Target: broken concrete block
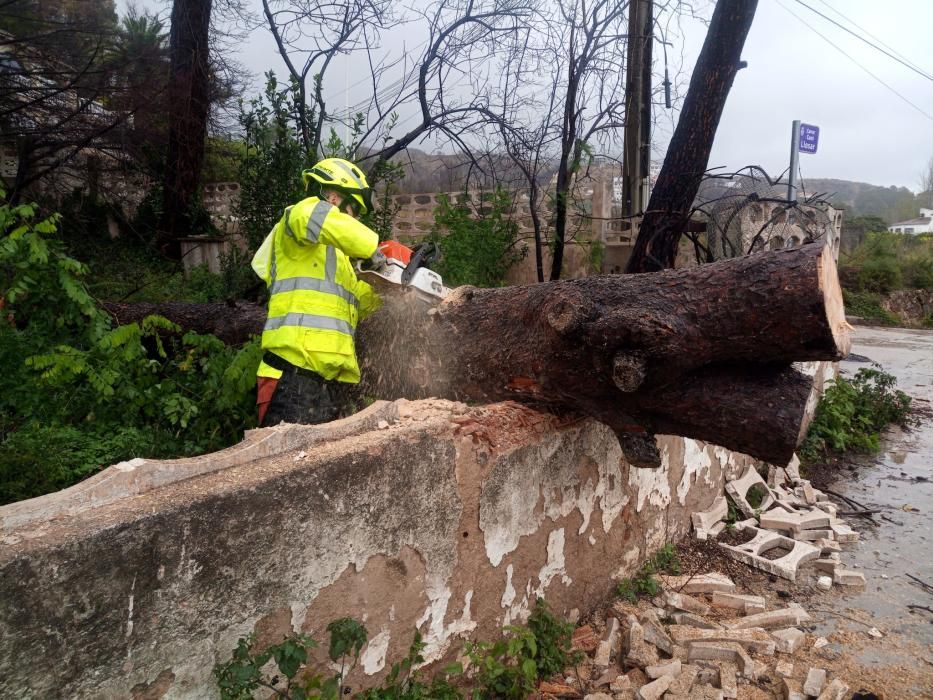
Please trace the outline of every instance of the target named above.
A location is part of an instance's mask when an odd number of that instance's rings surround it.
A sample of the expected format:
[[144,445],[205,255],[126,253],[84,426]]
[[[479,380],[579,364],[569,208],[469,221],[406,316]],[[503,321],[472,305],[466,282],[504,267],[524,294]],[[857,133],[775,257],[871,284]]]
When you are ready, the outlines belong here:
[[802,686],[801,681],[786,677],[782,679],[782,688],[784,700],[807,700],[802,690]]
[[627,652],[624,659],[625,665],[636,667],[641,669],[658,664],[660,659],[656,646],[643,641],[634,644]]
[[815,491],[809,481],[802,481],[802,489],[804,501],[809,505],[815,505],[817,502]]
[[863,573],[852,570],[840,568],[837,568],[833,573],[833,580],[835,584],[846,586],[865,586],[865,577]]
[[710,606],[703,602],[685,593],[679,593],[672,591],[664,591],[661,596],[664,605],[675,609],[693,613],[700,615],[707,615],[710,611]]
[[708,539],[716,539],[726,529],[727,525],[724,521],[720,521],[712,526],[708,531]]
[[660,700],[673,682],[673,677],[669,676],[663,676],[641,687],[635,696],[640,700]]
[[618,655],[621,645],[621,636],[619,620],[614,616],[609,616],[606,621],[606,632],[603,638],[597,646],[593,661],[594,664],[603,668],[608,667],[614,658]]
[[755,678],[757,673],[757,665],[740,645],[732,642],[695,642],[688,645],[688,658],[691,662],[702,660],[731,662],[735,664],[741,674],[750,680]]
[[735,585],[726,575],[716,572],[690,576],[660,576],[662,583],[667,589],[677,592],[690,594],[703,593],[711,593],[717,591],[732,593],[735,589]]
[[[745,543],[735,546],[719,543],[732,557],[749,564],[754,567],[792,581],[796,580],[797,569],[802,563],[818,558],[820,554],[820,549],[807,543],[794,540],[764,529],[750,528],[757,533],[753,539]],[[778,547],[791,550],[782,557],[773,560],[760,556],[765,552]]]
[[828,645],[829,643],[828,639],[824,637],[819,637],[814,641],[813,648],[816,649],[820,649]]
[[738,697],[737,668],[735,664],[730,662],[719,662],[720,670],[720,687],[724,698],[729,698],[734,699]]
[[818,700],[845,700],[849,690],[848,685],[838,679],[834,679],[823,691],[818,697]]
[[784,678],[788,678],[793,676],[794,666],[793,662],[789,661],[780,661],[776,664],[775,671],[779,676]]
[[860,538],[859,533],[855,531],[845,524],[840,521],[831,524],[830,527],[835,535],[835,540],[840,543],[848,543],[857,542]]
[[806,636],[801,630],[794,628],[788,628],[786,629],[771,631],[771,636],[776,642],[778,652],[792,654],[802,645],[805,640]]
[[633,687],[631,679],[626,675],[620,674],[610,681],[609,688],[613,693],[620,693],[632,689]]
[[820,590],[827,591],[831,590],[832,586],[833,580],[830,576],[819,576],[817,579],[816,585]]
[[791,481],[796,483],[801,478],[799,473],[800,461],[797,455],[795,453],[785,468],[786,473]]
[[650,611],[647,611],[640,616],[639,621],[642,625],[644,641],[652,644],[665,653],[671,656],[673,649],[673,642],[666,632],[654,613]]
[[[737,506],[748,519],[756,516],[756,511],[762,512],[770,508],[774,503],[775,499],[767,484],[753,467],[749,466],[740,478],[726,483],[725,488]],[[762,495],[762,499],[757,508],[751,505],[746,497],[753,488]]]
[[826,681],[826,670],[818,668],[810,668],[803,684],[803,692],[810,696],[819,696]]
[[823,556],[834,553],[838,553],[842,551],[841,545],[836,541],[828,539],[819,539],[813,544],[820,549],[821,554]]
[[777,509],[773,509],[762,514],[760,520],[760,528],[796,533],[802,530],[808,530],[826,528],[830,528],[830,516],[817,509],[804,512],[797,511],[793,513]]
[[707,533],[713,525],[725,519],[728,514],[728,505],[725,496],[721,495],[716,497],[709,509],[705,511],[692,513],[691,517],[693,525],[698,534],[698,539],[706,539],[706,536],[700,537],[699,532]]
[[720,624],[695,614],[686,612],[674,612],[671,616],[675,624],[679,625],[690,626],[705,629],[723,629]]
[[665,664],[661,664],[654,666],[645,667],[645,672],[650,679],[656,679],[665,675],[669,675],[676,678],[682,672],[682,663],[678,658]]
[[708,685],[695,685],[689,700],[724,700],[724,696],[721,690]]
[[589,653],[593,652],[598,646],[600,639],[594,631],[592,625],[584,625],[575,629],[572,636],[572,649],[579,650]]
[[820,500],[816,502],[816,507],[834,517],[838,514],[838,509],[836,505],[830,501],[824,501]]
[[757,518],[752,517],[745,520],[739,521],[734,524],[734,528],[738,531],[742,531],[748,527],[758,527],[758,522]]
[[815,542],[822,539],[834,540],[834,532],[830,529],[815,529],[813,530],[801,530],[792,534],[793,538],[797,540],[811,542]]
[[830,558],[820,558],[813,561],[812,564],[813,568],[819,571],[832,574],[841,564],[839,560]]
[[699,642],[723,642],[736,643],[755,653],[770,656],[774,654],[776,646],[775,640],[764,629],[724,630],[712,630],[672,625],[667,629],[676,644],[687,646],[689,659],[689,645]]
[[744,615],[764,612],[766,608],[766,600],[761,596],[726,593],[715,591],[712,596],[711,602],[714,607],[721,607],[741,611]]
[[674,696],[681,695],[689,698],[689,693],[697,678],[700,669],[695,665],[691,664],[682,664],[681,671],[674,681],[668,689],[668,694]]
[[789,606],[787,608],[760,613],[731,622],[725,623],[726,629],[735,630],[755,628],[768,629],[778,627],[786,627],[792,625],[798,625],[810,618],[809,614],[801,607]]

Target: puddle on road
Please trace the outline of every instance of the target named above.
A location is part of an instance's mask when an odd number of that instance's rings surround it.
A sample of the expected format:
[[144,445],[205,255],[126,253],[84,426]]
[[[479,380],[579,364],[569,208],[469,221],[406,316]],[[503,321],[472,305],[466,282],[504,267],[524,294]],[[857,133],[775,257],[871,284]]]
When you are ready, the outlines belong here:
[[[850,593],[835,585],[830,593],[813,596],[814,605],[835,612],[820,624],[826,634],[840,625],[868,634],[864,626],[847,622],[844,615],[861,617],[860,612],[870,615],[872,624],[885,634],[895,633],[889,644],[873,645],[857,653],[855,661],[868,665],[885,665],[893,663],[916,665],[933,664],[933,614],[924,610],[911,610],[908,605],[933,607],[933,595],[911,579],[907,574],[933,585],[933,420],[926,418],[921,426],[909,431],[893,430],[885,437],[884,453],[853,471],[844,471],[830,487],[872,509],[880,509],[890,521],[881,518],[877,527],[869,525],[854,517],[845,518],[861,535],[861,541],[843,552],[843,566],[864,572],[866,579],[865,590]],[[916,398],[918,405],[933,407],[933,387],[933,331],[858,327],[854,336],[853,352],[859,356],[839,364],[843,373],[851,377],[863,365],[864,358],[880,364],[884,370],[896,376],[899,388]]]

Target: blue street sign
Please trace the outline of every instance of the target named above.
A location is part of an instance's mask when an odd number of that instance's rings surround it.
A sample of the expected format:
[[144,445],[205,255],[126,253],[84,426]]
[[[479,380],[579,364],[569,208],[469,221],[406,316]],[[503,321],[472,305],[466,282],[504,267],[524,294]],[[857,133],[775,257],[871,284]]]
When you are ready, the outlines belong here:
[[817,151],[819,135],[819,127],[803,123],[800,123],[800,129],[798,146],[799,152],[806,153],[815,154]]

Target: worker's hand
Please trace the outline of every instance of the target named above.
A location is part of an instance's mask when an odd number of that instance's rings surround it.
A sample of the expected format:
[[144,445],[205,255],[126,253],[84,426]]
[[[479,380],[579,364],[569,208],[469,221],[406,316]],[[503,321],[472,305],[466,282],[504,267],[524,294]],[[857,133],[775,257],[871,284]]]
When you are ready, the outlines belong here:
[[374,253],[369,259],[369,263],[370,269],[375,270],[379,270],[383,268],[387,265],[387,260],[385,256],[382,252],[377,249]]

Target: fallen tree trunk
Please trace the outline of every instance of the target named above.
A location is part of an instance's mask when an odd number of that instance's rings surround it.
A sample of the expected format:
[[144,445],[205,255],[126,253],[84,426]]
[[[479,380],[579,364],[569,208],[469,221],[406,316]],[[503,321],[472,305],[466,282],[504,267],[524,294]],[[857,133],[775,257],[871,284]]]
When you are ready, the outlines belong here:
[[408,310],[377,314],[361,342],[365,392],[378,396],[435,396],[474,401],[516,400],[554,411],[572,411],[596,417],[616,431],[629,459],[646,465],[658,462],[651,435],[661,432],[706,440],[776,463],[788,462],[800,440],[812,379],[791,368],[791,362],[840,359],[848,353],[849,339],[832,252],[818,243],[800,248],[755,255],[682,270],[668,270],[648,275],[599,276],[502,289],[459,288],[427,319],[407,318]]
[[119,325],[138,322],[150,315],[161,315],[179,326],[184,330],[214,335],[229,345],[239,345],[248,341],[251,336],[262,332],[266,316],[266,310],[264,306],[247,302],[238,301],[233,303],[216,303],[210,304],[178,302],[148,303],[104,302],[103,307]]
[[813,379],[791,368],[791,362],[841,359],[848,353],[849,339],[832,252],[818,243],[790,250],[764,253],[693,268],[640,275],[612,275],[496,289],[459,288],[443,303],[431,311],[409,299],[389,299],[385,308],[360,327],[358,335],[364,394],[388,399],[438,397],[467,401],[517,400],[549,411],[590,415],[614,429],[629,460],[640,466],[656,466],[660,459],[652,440],[655,433],[675,434],[710,441],[773,463],[787,463],[805,431],[805,410]]

